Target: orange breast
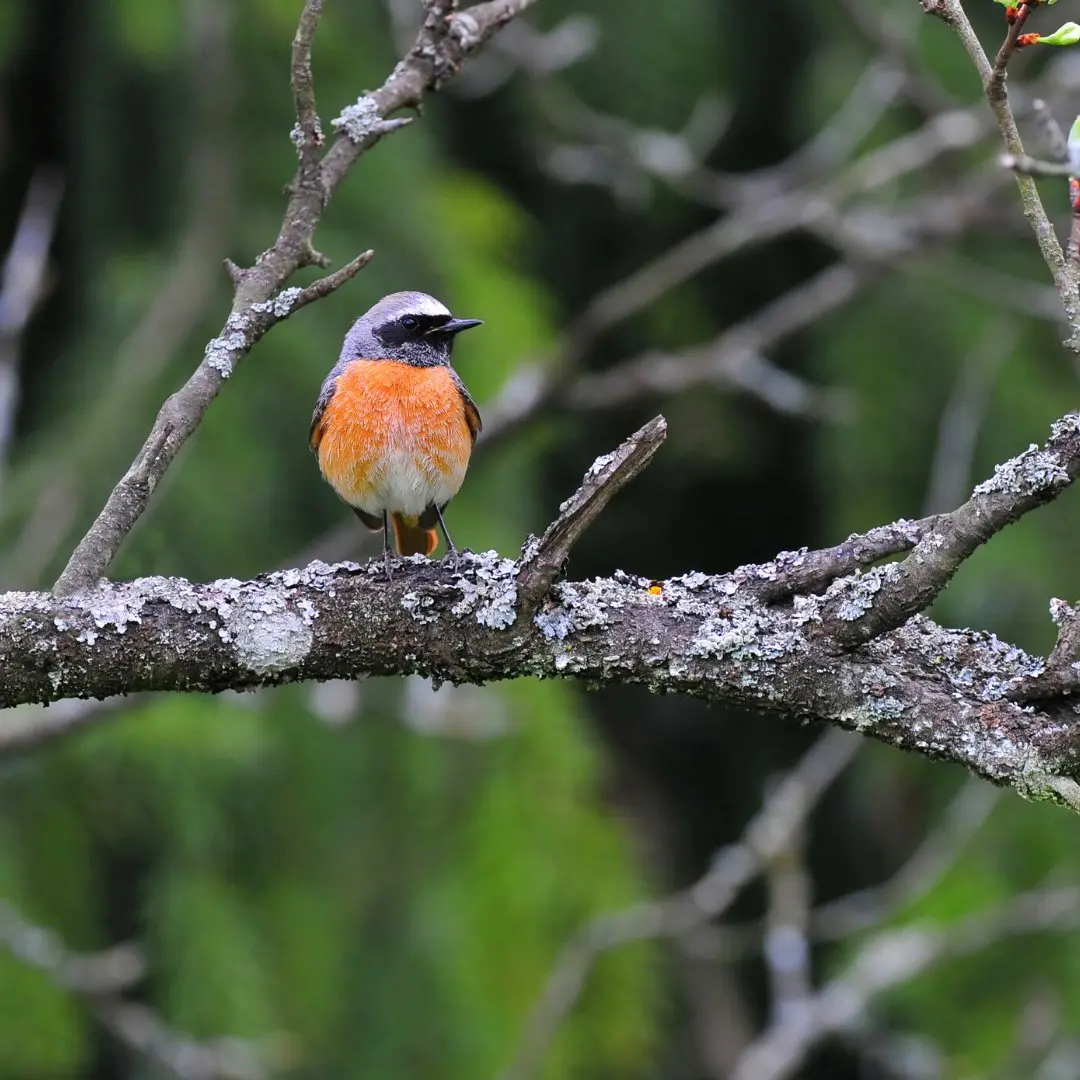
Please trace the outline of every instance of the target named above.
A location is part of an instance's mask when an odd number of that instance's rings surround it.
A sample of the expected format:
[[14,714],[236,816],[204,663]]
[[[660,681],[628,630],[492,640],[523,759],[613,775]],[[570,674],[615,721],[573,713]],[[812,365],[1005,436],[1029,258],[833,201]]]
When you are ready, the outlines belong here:
[[471,453],[472,441],[461,394],[448,369],[441,367],[420,368],[392,360],[350,362],[338,378],[334,392],[312,436],[323,475],[345,501],[375,515],[387,511],[416,516],[433,503],[443,505],[460,489]]

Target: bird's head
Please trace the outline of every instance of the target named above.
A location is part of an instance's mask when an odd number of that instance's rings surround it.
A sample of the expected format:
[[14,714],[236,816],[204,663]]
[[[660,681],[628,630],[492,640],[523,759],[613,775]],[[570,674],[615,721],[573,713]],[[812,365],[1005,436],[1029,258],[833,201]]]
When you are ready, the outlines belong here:
[[421,367],[449,364],[453,342],[459,332],[481,324],[481,320],[454,318],[444,304],[428,294],[407,291],[394,293],[384,297],[356,321],[346,337],[341,357],[342,363],[358,359],[396,359]]

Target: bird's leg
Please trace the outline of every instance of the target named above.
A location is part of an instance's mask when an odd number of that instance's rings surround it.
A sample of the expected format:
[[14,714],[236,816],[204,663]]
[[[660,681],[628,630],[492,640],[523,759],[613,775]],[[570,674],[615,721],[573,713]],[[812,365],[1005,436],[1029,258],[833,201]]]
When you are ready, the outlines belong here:
[[389,518],[388,513],[385,509],[383,512],[383,555],[384,565],[388,581],[392,581],[392,575],[390,545],[390,539]]
[[447,557],[451,559],[456,569],[458,563],[458,551],[449,534],[443,517],[441,508],[435,503],[435,509],[438,521],[443,533],[447,547]]

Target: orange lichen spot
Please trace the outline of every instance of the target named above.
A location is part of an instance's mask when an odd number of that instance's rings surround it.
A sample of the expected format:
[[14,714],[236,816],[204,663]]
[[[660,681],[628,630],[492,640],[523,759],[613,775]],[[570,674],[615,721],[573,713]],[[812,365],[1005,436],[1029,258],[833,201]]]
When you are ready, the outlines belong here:
[[659,583],[655,583],[650,585],[647,590],[650,595],[658,596],[662,594],[662,587]]

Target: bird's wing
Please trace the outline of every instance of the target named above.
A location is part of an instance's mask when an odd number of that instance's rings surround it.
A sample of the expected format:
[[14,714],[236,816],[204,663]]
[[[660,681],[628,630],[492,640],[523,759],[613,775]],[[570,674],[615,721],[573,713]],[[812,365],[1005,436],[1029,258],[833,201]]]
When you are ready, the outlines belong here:
[[462,380],[452,368],[450,370],[462,398],[466,421],[469,428],[472,443],[475,444],[477,438],[482,430],[482,420],[478,409]]
[[331,373],[324,381],[313,413],[309,435],[309,446],[312,451],[317,453],[323,436],[322,423],[323,416],[334,394],[336,387],[337,377],[335,373]]

